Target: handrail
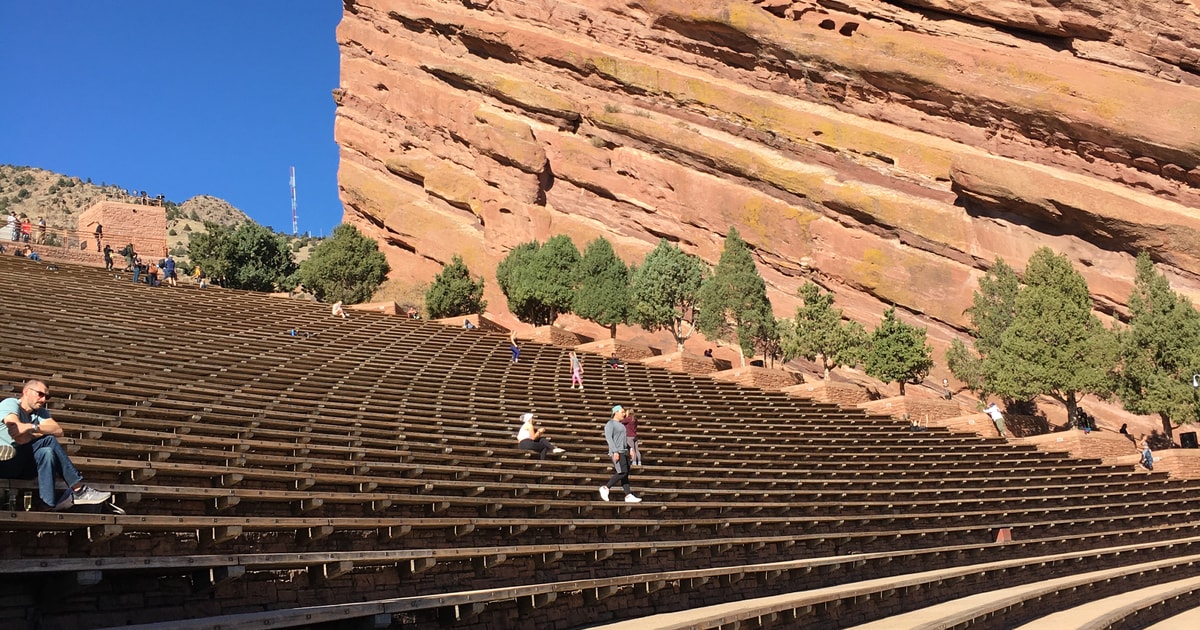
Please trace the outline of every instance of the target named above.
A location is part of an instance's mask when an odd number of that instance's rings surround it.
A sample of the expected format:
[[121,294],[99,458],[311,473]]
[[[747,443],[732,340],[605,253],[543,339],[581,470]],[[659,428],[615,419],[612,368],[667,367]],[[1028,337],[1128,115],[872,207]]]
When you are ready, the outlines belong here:
[[22,249],[26,246],[43,255],[48,251],[80,251],[101,253],[105,244],[111,246],[113,250],[114,258],[120,258],[120,250],[127,244],[146,247],[148,241],[160,242],[165,250],[168,238],[165,234],[160,238],[148,237],[143,234],[121,229],[111,230],[105,228],[101,238],[97,239],[93,230],[82,228],[73,229],[55,226],[48,226],[43,230],[34,225],[27,241],[22,235],[18,226],[15,240],[6,226],[0,224],[0,251],[8,255],[11,247]]

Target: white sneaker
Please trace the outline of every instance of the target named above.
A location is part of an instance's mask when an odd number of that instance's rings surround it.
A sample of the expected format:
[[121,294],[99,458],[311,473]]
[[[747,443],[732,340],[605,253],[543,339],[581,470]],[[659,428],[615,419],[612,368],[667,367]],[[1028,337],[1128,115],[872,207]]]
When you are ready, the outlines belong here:
[[15,456],[16,450],[14,446],[6,444],[0,444],[0,461],[5,461],[13,459]]
[[552,454],[560,454],[565,452],[565,449],[559,448],[560,447],[556,447],[552,450]]
[[625,495],[624,501],[628,503],[638,503],[642,501],[642,499],[632,494]]
[[87,486],[83,486],[78,490],[73,492],[73,500],[76,505],[92,505],[104,503],[111,498],[111,493],[102,491],[98,491]]
[[606,486],[600,486],[599,491],[600,495],[603,501],[609,501],[609,488]]

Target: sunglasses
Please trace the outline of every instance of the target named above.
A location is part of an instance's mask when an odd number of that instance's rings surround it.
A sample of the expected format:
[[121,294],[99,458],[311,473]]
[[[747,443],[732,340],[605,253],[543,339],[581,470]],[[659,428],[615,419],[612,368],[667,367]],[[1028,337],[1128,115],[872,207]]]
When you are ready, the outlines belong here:
[[37,390],[30,389],[29,391],[33,392],[37,394],[39,398],[50,400],[50,396],[48,392]]

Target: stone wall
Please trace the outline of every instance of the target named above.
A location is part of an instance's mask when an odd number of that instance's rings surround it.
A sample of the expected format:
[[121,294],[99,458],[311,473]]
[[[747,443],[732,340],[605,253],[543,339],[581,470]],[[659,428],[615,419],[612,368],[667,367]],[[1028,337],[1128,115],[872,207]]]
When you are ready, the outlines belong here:
[[1159,460],[1155,462],[1155,470],[1166,470],[1173,477],[1184,479],[1200,479],[1200,449],[1183,449],[1173,448],[1154,452],[1155,457]]
[[607,357],[615,354],[624,363],[639,362],[661,354],[659,349],[647,345],[628,342],[617,339],[608,338],[578,345],[575,350],[596,354]]
[[907,413],[912,420],[928,421],[932,426],[939,426],[936,422],[961,416],[963,412],[961,407],[957,402],[940,399],[923,398],[911,396],[899,396],[862,403],[856,405],[873,414],[885,414],[898,418]]
[[[1118,433],[1107,431],[1095,431],[1088,433],[1074,429],[1044,435],[1013,439],[1014,442],[1033,445],[1039,450],[1050,452],[1067,452],[1077,458],[1097,458],[1109,465],[1127,465],[1139,470],[1145,470],[1140,464],[1140,450],[1134,441]],[[1171,448],[1154,451],[1155,461],[1154,472],[1167,472],[1172,478],[1187,479],[1200,479],[1200,449]]]
[[941,427],[953,432],[974,434],[986,437],[999,438],[999,432],[987,414],[979,413],[972,413],[953,417],[930,421],[930,427]]
[[658,367],[674,371],[695,374],[710,374],[720,369],[713,358],[688,352],[676,352],[652,357],[642,360],[643,365]]
[[391,315],[401,315],[402,313],[398,304],[393,301],[385,301],[383,302],[375,302],[346,305],[344,309],[351,310],[381,313]]
[[86,244],[86,250],[93,253],[88,263],[103,266],[103,257],[95,247],[96,241],[93,234],[97,224],[103,225],[103,236],[100,249],[106,244],[111,246],[114,251],[114,259],[118,266],[123,266],[119,251],[127,244],[133,244],[135,251],[145,260],[157,260],[167,255],[167,233],[165,208],[161,206],[145,205],[108,200],[96,202],[79,215],[78,229],[67,235],[70,242]]
[[[469,321],[479,330],[491,332],[507,334],[509,329],[497,323],[485,314],[472,314],[470,315],[438,319],[432,321],[445,325],[455,327],[462,327],[464,320]],[[400,314],[397,306],[397,314]]]
[[528,334],[519,336],[519,338],[540,343],[571,348],[593,341],[591,338],[558,326],[541,326],[533,329]]
[[[1050,452],[1068,452],[1073,456],[1080,458],[1097,458],[1109,463],[1128,463],[1137,461],[1138,448],[1133,441],[1117,433],[1105,431],[1094,431],[1090,433],[1075,429],[1071,429],[1047,434],[1011,439],[1016,443],[1032,445],[1039,450]],[[1134,456],[1133,460],[1121,459],[1128,456]]]
[[746,386],[765,390],[780,391],[803,381],[802,375],[787,370],[748,366],[712,372],[710,376],[717,380],[733,382]]
[[852,384],[833,382],[821,380],[808,380],[803,383],[783,388],[781,391],[790,395],[806,398],[821,402],[833,403],[846,406],[855,406],[870,400],[870,395],[865,389]]

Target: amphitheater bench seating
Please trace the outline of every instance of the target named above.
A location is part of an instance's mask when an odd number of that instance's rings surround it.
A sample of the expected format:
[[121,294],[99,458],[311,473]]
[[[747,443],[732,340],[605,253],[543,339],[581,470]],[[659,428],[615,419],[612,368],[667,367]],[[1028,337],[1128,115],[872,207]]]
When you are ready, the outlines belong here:
[[1163,584],[1156,584],[1131,591],[1119,593],[1051,614],[1020,626],[1016,630],[1052,630],[1069,627],[1081,630],[1101,630],[1112,627],[1115,622],[1128,619],[1136,619],[1139,626],[1148,627],[1151,622],[1160,620],[1176,612],[1192,608],[1195,596],[1200,593],[1200,576],[1191,576]]
[[[830,623],[833,612],[840,628],[856,617],[863,617],[870,606],[888,606],[890,600],[902,596],[911,607],[914,600],[937,602],[946,598],[938,586],[955,583],[966,586],[964,590],[985,592],[852,627],[878,629],[902,627],[916,629],[952,627],[983,619],[991,621],[1009,612],[1019,613],[1027,609],[1026,601],[1053,597],[1059,606],[1129,589],[1149,574],[1196,571],[1200,555],[1190,555],[1162,560],[1154,560],[1061,578],[1048,578],[1007,588],[999,588],[1012,581],[1008,574],[1020,566],[1024,559],[1007,560],[914,573],[902,576],[863,580],[845,584],[638,618],[638,627],[659,630],[672,630],[688,628],[715,628],[763,617],[773,620],[781,618],[804,627],[813,627]],[[1038,559],[1040,573],[1047,574],[1046,567],[1066,567],[1085,555],[1119,553],[1142,555],[1147,547],[1125,546],[1102,552],[1078,552],[1045,556]]]
[[[819,558],[772,563],[654,573],[446,593],[438,597],[401,597],[323,607],[300,607],[276,612],[274,618],[263,613],[233,614],[180,623],[180,627],[244,626],[266,622],[289,624],[418,611],[430,611],[432,620],[461,621],[479,614],[492,603],[515,601],[522,612],[550,604],[562,597],[572,600],[573,605],[588,605],[596,615],[595,604],[606,599],[634,595],[652,597],[663,590],[706,591],[721,590],[747,580],[769,586],[782,584],[793,573],[809,574],[824,567],[839,572],[850,566],[857,570],[879,559],[886,566],[895,564],[901,554],[882,554]],[[864,601],[886,601],[903,595],[913,599],[936,599],[939,585],[950,583],[991,583],[1012,581],[1003,577],[1026,560],[1014,559],[864,580],[828,587],[639,618],[637,627],[659,629],[713,628],[761,617],[783,617],[811,628],[831,609],[851,608],[861,616]],[[1124,577],[1123,583],[1137,582],[1140,576],[1191,566],[1200,557],[1195,555],[1124,566],[1095,573],[1094,578],[1110,580]],[[1067,565],[1104,552],[1078,552],[1052,555],[1039,560],[1043,567]],[[1023,588],[1075,599],[1088,596],[1068,583],[1045,587],[1038,585]],[[1152,552],[1154,545],[1121,547],[1119,551],[1132,556]],[[926,550],[925,555],[943,550]]]
[[[915,433],[893,418],[635,364],[617,372],[585,352],[585,392],[568,389],[566,349],[526,342],[520,363],[512,364],[504,335],[364,312],[333,319],[321,305],[221,289],[151,288],[113,279],[110,273],[64,264],[55,273],[29,261],[0,258],[0,283],[36,282],[65,305],[40,310],[0,301],[0,335],[38,340],[37,352],[0,355],[0,395],[16,395],[24,378],[43,377],[53,389],[52,411],[68,432],[62,441],[92,486],[112,492],[124,515],[105,505],[52,513],[20,509],[37,491],[32,480],[0,480],[11,510],[0,512],[0,587],[6,591],[5,612],[50,627],[273,623],[426,626],[445,623],[474,629],[523,625],[566,627],[622,621],[641,627],[662,614],[693,608],[693,617],[707,615],[711,606],[746,600],[757,613],[738,622],[787,625],[794,609],[806,628],[881,622],[945,605],[966,615],[966,598],[977,592],[1024,587],[1024,606],[970,613],[1012,626],[1085,604],[1059,595],[1035,599],[1049,577],[1070,579],[1080,593],[1111,582],[1160,588],[1164,596],[1097,605],[1094,618],[1158,619],[1183,607],[1199,520],[1190,500],[1200,483],[943,430]],[[601,428],[615,403],[638,411],[646,466],[634,470],[633,487],[644,503],[601,502],[596,489],[611,473]],[[566,453],[543,460],[515,448],[517,417],[532,410]],[[51,606],[39,594],[63,583],[72,586]],[[790,602],[778,613],[761,606],[762,598],[782,596]]]

